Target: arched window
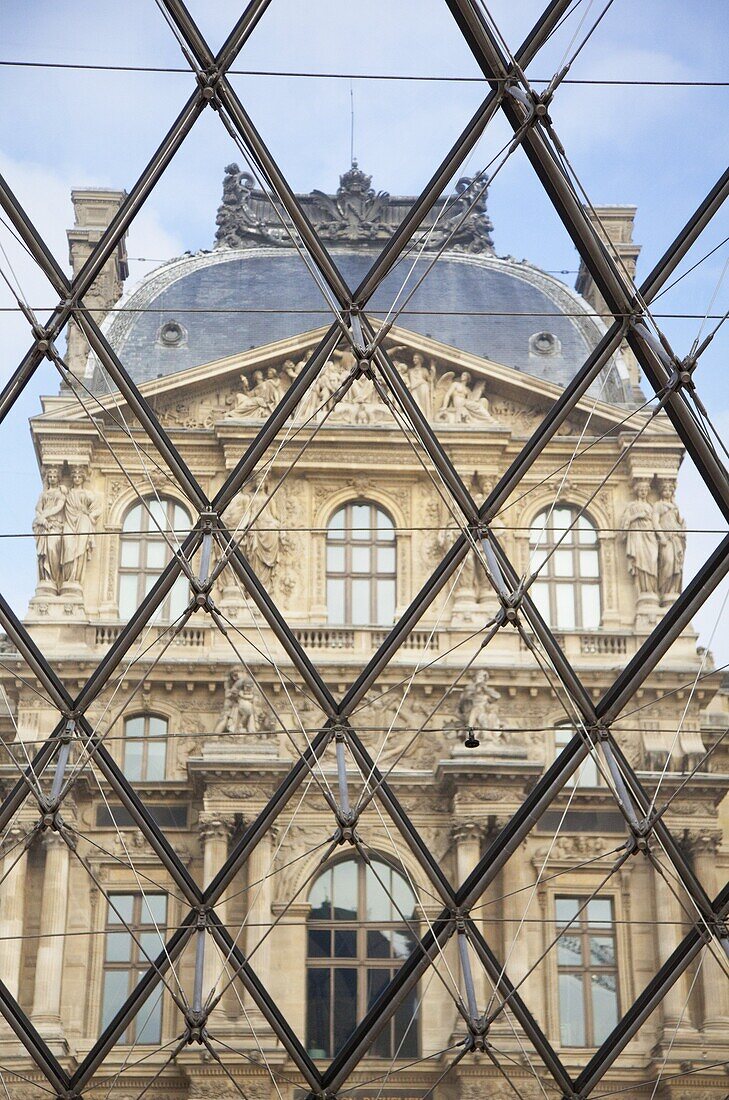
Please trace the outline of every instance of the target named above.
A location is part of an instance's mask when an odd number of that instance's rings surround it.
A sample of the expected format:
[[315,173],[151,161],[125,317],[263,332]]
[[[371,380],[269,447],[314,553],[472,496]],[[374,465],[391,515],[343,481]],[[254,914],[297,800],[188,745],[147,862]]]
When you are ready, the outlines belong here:
[[[171,557],[170,542],[174,548],[190,530],[191,522],[188,512],[182,505],[168,498],[146,500],[146,508],[139,502],[127,512],[123,522],[120,544],[119,589],[119,612],[121,620],[128,620],[151,589]],[[168,623],[177,618],[187,605],[189,598],[189,586],[185,577],[179,577],[154,618],[156,622]]]
[[[307,931],[307,1049],[312,1058],[330,1058],[334,1056],[414,948],[416,941],[414,933],[416,899],[406,880],[388,864],[376,859],[369,865],[358,859],[347,859],[328,868],[315,880],[309,895],[310,910]],[[387,1058],[411,1058],[417,1056],[419,1045],[416,1012],[416,992],[411,992],[369,1050],[371,1056]]]
[[161,780],[166,777],[166,756],[168,723],[165,718],[150,714],[143,714],[125,719],[124,724],[124,773],[130,781]]
[[365,502],[347,503],[337,510],[331,519],[327,530],[327,607],[329,623],[352,625],[388,625],[393,622],[395,611],[396,558],[395,531],[391,518],[376,505]]
[[531,570],[540,574],[531,589],[532,596],[547,624],[556,629],[574,629],[593,630],[599,628],[601,615],[599,559],[597,532],[591,521],[574,506],[561,506],[541,511],[533,521],[530,534]]

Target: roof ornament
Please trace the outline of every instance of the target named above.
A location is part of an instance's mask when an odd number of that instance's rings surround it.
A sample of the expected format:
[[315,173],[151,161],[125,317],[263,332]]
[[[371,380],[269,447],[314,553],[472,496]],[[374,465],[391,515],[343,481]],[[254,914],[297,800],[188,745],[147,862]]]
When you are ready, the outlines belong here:
[[[311,193],[297,195],[298,200],[323,243],[328,245],[347,244],[365,246],[383,244],[391,237],[415,201],[414,197],[390,195],[387,191],[377,191],[371,186],[372,178],[360,168],[357,159],[353,158],[350,167],[340,177],[339,186],[334,196],[315,188]],[[488,176],[481,171],[474,176],[459,178],[453,195],[439,199],[426,217],[420,230],[426,250],[443,249],[474,253],[493,253],[492,224],[486,210]],[[290,238],[277,217],[266,194],[258,188],[252,175],[241,171],[237,164],[230,164],[225,169],[222,200],[217,213],[215,247],[291,246]]]

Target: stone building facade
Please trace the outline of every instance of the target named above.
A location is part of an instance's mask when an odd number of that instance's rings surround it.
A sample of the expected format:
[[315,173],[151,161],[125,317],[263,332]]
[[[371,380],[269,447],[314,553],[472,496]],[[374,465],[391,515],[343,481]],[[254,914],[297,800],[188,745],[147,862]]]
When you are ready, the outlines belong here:
[[[362,376],[337,400],[355,360],[342,347],[225,514],[252,567],[333,691],[344,693],[456,538],[456,523],[424,455],[403,430],[399,412]],[[198,612],[179,626],[190,593],[179,580],[90,712],[96,728],[197,883],[209,882],[321,726],[324,717],[240,580],[223,563],[213,591],[219,619]],[[252,180],[229,165],[213,250],[171,260],[124,295],[125,250],[110,260],[92,296],[110,341],[203,488],[211,497],[304,365],[328,322],[315,287]],[[509,559],[524,576],[542,564],[532,595],[583,680],[597,699],[654,627],[681,587],[686,532],[673,495],[683,451],[665,418],[643,410],[637,370],[626,349],[611,363],[498,517],[498,530]],[[571,734],[570,716],[536,655],[515,631],[504,629],[479,648],[499,604],[475,553],[418,624],[353,716],[361,737],[450,881],[462,882]],[[493,882],[473,915],[543,1030],[575,1074],[679,942],[690,922],[690,903],[639,854],[620,861],[627,830],[603,774],[589,759]],[[334,745],[241,869],[216,909],[312,1057],[326,1064],[441,905],[380,799],[372,798],[358,824],[363,848],[334,844],[326,793],[337,777]],[[79,1063],[188,910],[186,901],[95,765],[74,749],[73,784],[62,809],[67,838],[52,830],[34,832],[31,808],[7,836],[0,918],[1,978],[65,1065]],[[40,580],[24,621],[63,681],[80,687],[117,638],[197,516],[152,451],[78,329],[68,336],[69,383],[45,398],[30,426],[44,483],[34,519]],[[477,205],[386,337],[393,361],[476,499],[483,499],[600,336],[601,304],[584,270],[576,292],[530,264],[496,256],[484,200]],[[230,960],[208,949],[203,986],[221,993],[207,1024],[236,1081],[207,1053],[187,1044],[166,1064],[183,1024],[173,994],[193,998],[195,955],[187,950],[97,1072],[102,1090],[198,1097],[304,1095],[290,1060],[249,991],[230,977]],[[666,818],[710,896],[727,880],[726,751],[720,748],[684,788],[685,775],[721,735],[725,699],[689,626],[614,731],[646,785],[674,798]],[[729,982],[708,950],[652,1014],[600,1087],[648,1097],[662,1071],[661,1097],[724,1098],[729,1050]],[[431,978],[404,1005],[352,1078],[356,1096],[510,1097],[512,1089],[485,1055],[474,1053],[437,1084],[464,1030],[448,985],[460,982],[456,946],[450,943]],[[334,195],[303,196],[305,208],[341,268],[355,280],[393,232],[408,202],[376,191],[355,164]],[[9,705],[2,736],[28,749],[56,723],[18,655],[6,646],[0,676]],[[75,191],[70,253],[75,271],[121,199],[114,191]],[[552,1095],[553,1083],[536,1079],[518,1029],[504,1011],[489,1032],[521,1095]],[[13,1096],[37,1095],[40,1078],[7,1026],[0,1037],[1,1063],[23,1076],[10,1086]],[[601,212],[625,264],[634,268],[633,207],[607,207]],[[430,248],[440,248],[465,208],[466,180],[442,219],[432,215]],[[474,961],[479,1011],[494,1007],[490,982]],[[348,772],[353,801],[369,778],[352,758]]]

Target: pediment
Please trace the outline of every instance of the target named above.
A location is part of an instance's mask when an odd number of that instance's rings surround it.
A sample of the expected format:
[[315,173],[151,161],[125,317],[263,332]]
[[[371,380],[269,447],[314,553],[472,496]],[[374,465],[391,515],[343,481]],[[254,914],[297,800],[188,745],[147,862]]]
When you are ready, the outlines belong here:
[[[490,360],[469,354],[404,329],[392,328],[384,345],[424,414],[438,431],[502,430],[518,435],[530,435],[562,392],[559,386]],[[210,430],[219,426],[227,432],[237,425],[253,425],[263,422],[290,386],[327,330],[323,328],[141,384],[140,390],[166,430]],[[394,421],[368,378],[357,379],[348,392],[327,417],[327,427],[351,425],[390,426]],[[296,412],[296,421],[314,423],[324,415],[320,411],[355,364],[350,350],[336,350]],[[580,434],[588,424],[591,437],[624,422],[625,409],[587,397],[580,402],[560,430],[560,435]],[[44,420],[56,420],[62,410],[64,421],[86,421],[85,412],[59,397],[45,400],[43,414],[33,420],[39,428]],[[118,392],[97,399],[98,419],[112,423],[121,412],[128,420],[126,401]],[[648,414],[635,413],[628,430],[642,427]],[[651,430],[662,430],[654,421]]]

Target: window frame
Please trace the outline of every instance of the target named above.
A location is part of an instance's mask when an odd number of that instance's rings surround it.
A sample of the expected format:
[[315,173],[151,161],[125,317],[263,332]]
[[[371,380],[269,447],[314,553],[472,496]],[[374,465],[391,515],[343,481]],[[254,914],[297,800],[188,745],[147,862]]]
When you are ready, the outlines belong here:
[[[167,780],[168,754],[169,720],[167,716],[151,711],[145,711],[125,717],[123,727],[123,746],[122,765],[125,776],[133,783],[159,782]],[[159,743],[163,745],[162,766],[161,775],[148,775],[149,755],[149,745]],[[137,777],[129,775],[129,764],[127,758],[127,753],[131,743],[141,744],[141,762],[140,773]],[[136,736],[128,734],[128,727],[130,723],[141,720],[143,724],[142,734]],[[164,722],[164,732],[157,734],[150,734],[150,721]]]
[[[155,890],[143,893],[137,889],[120,886],[108,890],[104,895],[105,909],[103,928],[101,963],[101,982],[99,1008],[99,1020],[101,1031],[105,1028],[151,966],[148,956],[143,952],[139,942],[145,934],[151,934],[159,939],[160,947],[157,952],[149,951],[149,957],[153,960],[162,952],[166,937],[166,930],[169,925],[170,896],[164,890]],[[164,995],[159,1000],[158,1019],[158,1031],[155,1037],[138,1039],[139,1031],[149,1025],[150,1008],[144,1009],[133,1018],[117,1041],[118,1046],[155,1046],[162,1042],[164,1031]],[[105,1003],[107,975],[112,973],[127,973],[126,994],[105,1020]],[[130,937],[129,959],[108,959],[111,935],[125,935]],[[132,919],[124,922],[115,916],[111,904],[122,898],[132,898]],[[148,898],[164,898],[164,920],[155,922],[145,905]],[[144,915],[150,919],[143,920]],[[156,994],[152,998],[153,1005]]]
[[[391,626],[395,620],[397,601],[397,577],[398,551],[396,526],[390,513],[378,503],[367,499],[357,499],[345,502],[335,509],[328,520],[325,539],[325,584],[327,621],[329,625],[350,627]],[[369,583],[369,613],[367,622],[354,622],[354,583],[366,579]],[[393,615],[380,618],[378,612],[378,602],[386,584],[391,585]],[[342,581],[342,617],[333,617],[331,586]],[[369,508],[369,527],[364,530],[353,522],[354,508]],[[367,570],[354,569],[354,550],[367,550],[370,565]],[[379,564],[381,551],[393,550],[393,570],[380,569]],[[343,548],[343,565],[341,569],[332,568],[333,555],[330,551]],[[341,528],[334,525],[338,516],[343,516]],[[378,515],[384,518],[386,525],[378,523]],[[362,532],[355,536],[354,531]]]
[[[131,613],[138,608],[148,592],[171,560],[172,556],[169,545],[147,510],[160,504],[164,507],[166,524],[159,524],[166,533],[175,530],[175,512],[178,508],[186,517],[187,528],[191,530],[192,522],[191,516],[185,504],[173,497],[144,497],[146,507],[137,499],[125,512],[120,530],[117,587],[117,597],[120,617],[125,616],[123,588],[125,577],[136,577],[136,592],[133,598],[134,607]],[[168,625],[173,617],[173,600],[188,586],[185,577],[181,576],[175,582],[155,614],[153,622],[158,625]],[[149,565],[150,549],[153,545],[163,547],[163,563],[159,565]],[[137,565],[124,565],[125,547],[138,546]],[[125,526],[137,508],[139,512],[139,523],[130,531],[125,531]]]
[[[590,753],[565,783],[565,788],[594,789],[604,787],[605,783],[592,753]],[[566,721],[557,723],[554,728],[554,761],[570,742],[578,731],[572,723]],[[589,781],[594,778],[594,782]]]
[[[578,505],[566,502],[555,507],[547,506],[540,508],[530,523],[528,539],[528,554],[531,572],[539,568],[541,559],[548,557],[545,568],[541,571],[532,586],[532,595],[548,626],[555,631],[594,631],[600,628],[603,613],[602,566],[599,529],[590,516]],[[597,589],[597,622],[585,624],[583,612],[583,589]],[[575,622],[571,625],[560,624],[560,609],[559,592],[563,589],[570,589],[572,594],[572,613]],[[582,552],[594,553],[596,558],[596,573],[592,575],[583,573],[579,557]],[[568,573],[557,573],[557,563],[559,554],[570,555],[571,567]],[[571,513],[566,527],[555,527],[555,518],[564,511]],[[559,542],[567,527],[570,531],[569,537]],[[546,602],[539,598],[542,591],[546,596]],[[594,533],[594,538],[585,537],[588,532]],[[558,543],[560,547],[553,553]]]
[[[554,986],[556,1009],[557,1033],[561,1047],[569,1049],[596,1049],[604,1040],[605,1036],[596,1039],[595,1026],[595,1016],[592,993],[594,975],[612,975],[615,982],[615,1025],[621,1019],[621,985],[620,960],[622,946],[619,940],[619,931],[616,921],[617,898],[612,893],[601,893],[592,899],[592,892],[584,888],[571,891],[555,891],[552,898],[555,938],[567,923],[558,921],[557,906],[558,901],[575,902],[578,914],[565,935],[579,938],[581,964],[569,964],[559,961],[559,950],[563,937],[557,942],[554,954],[556,979]],[[577,974],[581,975],[582,997],[582,1017],[584,1021],[584,1043],[564,1042],[563,1037],[562,1019],[563,1011],[560,978],[564,974]],[[590,939],[591,935],[612,940],[612,964],[592,963]],[[589,900],[607,902],[610,906],[610,923],[591,922],[589,918]],[[606,1034],[610,1033],[614,1025],[610,1025]]]
[[[392,940],[389,956],[369,954],[368,935],[374,932],[404,933],[417,940],[419,936],[419,921],[399,918],[387,922],[380,919],[367,920],[367,863],[360,858],[346,857],[327,865],[316,877],[310,888],[309,896],[323,876],[348,863],[356,866],[357,902],[357,917],[353,920],[337,918],[333,913],[328,919],[307,917],[306,924],[305,1034],[307,1051],[312,1058],[332,1058],[335,1053],[335,1021],[336,1013],[334,972],[338,970],[356,970],[356,1024],[363,1019],[369,1007],[369,974],[374,972],[386,973],[387,979],[383,988],[391,981],[407,956],[399,958],[392,952]],[[368,1052],[368,1056],[389,1060],[419,1058],[421,1049],[420,1016],[415,993],[412,994],[416,1009],[404,1027],[398,1012],[394,1013]],[[329,1046],[322,1056],[310,1043],[311,995],[308,976],[314,970],[329,972],[328,1012],[329,1016]],[[329,933],[331,952],[327,954],[311,954],[311,932]],[[336,954],[336,933],[355,933],[355,954]],[[373,863],[397,876],[413,896],[414,909],[416,904],[415,895],[404,874],[392,863],[381,857],[373,857]],[[383,1051],[381,1045],[383,1037],[387,1037],[387,1049]],[[406,1027],[408,1039],[400,1043]],[[399,1039],[396,1028],[401,1027]]]

